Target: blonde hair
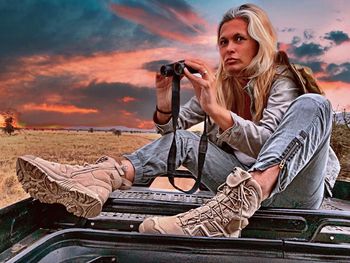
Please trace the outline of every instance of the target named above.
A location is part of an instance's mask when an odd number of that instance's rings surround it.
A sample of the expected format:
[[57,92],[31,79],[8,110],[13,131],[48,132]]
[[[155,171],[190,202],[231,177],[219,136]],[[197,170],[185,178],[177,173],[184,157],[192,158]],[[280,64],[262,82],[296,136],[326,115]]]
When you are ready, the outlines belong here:
[[[253,4],[244,4],[237,8],[228,10],[224,15],[222,20],[219,25],[218,30],[218,41],[221,29],[224,23],[236,18],[243,18],[248,24],[248,33],[258,44],[258,51],[256,55],[248,66],[242,70],[241,75],[246,76],[250,79],[254,79],[254,99],[255,113],[253,117],[254,122],[260,120],[262,117],[263,110],[266,106],[268,96],[273,79],[275,75],[275,71],[274,62],[277,50],[277,38],[273,27],[265,11]],[[228,75],[223,68],[223,63],[221,60],[219,66],[217,73],[217,96],[219,104],[231,110],[233,105],[235,113],[242,116],[245,109],[245,95],[237,76]]]

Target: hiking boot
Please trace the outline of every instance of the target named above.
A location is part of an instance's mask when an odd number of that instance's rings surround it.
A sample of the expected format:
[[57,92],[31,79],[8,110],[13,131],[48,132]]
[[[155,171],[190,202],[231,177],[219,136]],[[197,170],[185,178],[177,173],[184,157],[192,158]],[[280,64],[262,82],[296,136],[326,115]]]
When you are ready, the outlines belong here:
[[218,193],[211,199],[202,206],[184,213],[173,216],[165,217],[159,217],[147,218],[139,227],[140,233],[167,234],[193,236],[218,237],[238,237],[242,229],[248,225],[248,220],[260,206],[262,195],[261,186],[253,179],[249,173],[239,168],[235,168],[233,172],[228,176],[226,182],[218,188]]
[[103,205],[108,198],[110,193],[117,189],[126,189],[130,188],[132,183],[123,177],[127,168],[117,163],[113,158],[103,156],[95,164],[75,165],[61,164],[47,161],[37,157],[29,155],[18,157],[16,167],[17,175],[25,191],[29,193],[32,197],[39,200],[44,203],[59,203],[64,205],[68,212],[75,214],[73,215],[89,218],[94,217],[100,214]]

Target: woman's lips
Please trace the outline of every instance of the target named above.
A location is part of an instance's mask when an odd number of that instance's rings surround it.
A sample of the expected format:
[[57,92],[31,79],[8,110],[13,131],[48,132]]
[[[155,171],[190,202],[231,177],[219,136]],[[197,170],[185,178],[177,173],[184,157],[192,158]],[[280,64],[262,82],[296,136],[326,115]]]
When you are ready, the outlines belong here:
[[225,59],[225,64],[234,64],[238,62],[239,60],[240,59],[232,58],[229,58]]

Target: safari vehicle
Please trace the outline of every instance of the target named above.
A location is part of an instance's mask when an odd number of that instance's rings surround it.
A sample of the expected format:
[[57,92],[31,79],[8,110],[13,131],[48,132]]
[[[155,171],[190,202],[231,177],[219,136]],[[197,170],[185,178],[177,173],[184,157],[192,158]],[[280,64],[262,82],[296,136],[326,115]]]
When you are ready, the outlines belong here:
[[178,192],[153,190],[149,188],[151,181],[135,186],[129,190],[113,192],[104,206],[101,215],[91,219],[79,218],[67,212],[63,206],[57,204],[49,205],[29,198],[0,210],[0,262],[142,262],[300,262],[350,262],[350,183],[338,181],[333,190],[333,198],[327,199],[320,210],[275,209],[260,209],[250,220],[250,224],[243,230],[240,238],[212,238],[143,234],[138,233],[138,226],[146,217],[154,215],[173,215],[199,206],[213,195],[202,186],[200,191],[190,195]]

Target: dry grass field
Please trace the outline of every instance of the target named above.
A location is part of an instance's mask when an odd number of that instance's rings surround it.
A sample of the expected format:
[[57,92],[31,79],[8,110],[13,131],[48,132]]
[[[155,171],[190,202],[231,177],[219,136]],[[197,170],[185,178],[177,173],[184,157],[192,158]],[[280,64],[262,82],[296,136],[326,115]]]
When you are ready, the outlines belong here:
[[[103,155],[107,155],[119,160],[123,154],[132,152],[160,136],[156,134],[136,133],[125,133],[120,136],[116,136],[111,132],[95,132],[91,133],[84,131],[31,131],[23,130],[21,131],[16,131],[14,135],[10,136],[0,133],[0,208],[28,197],[18,182],[16,175],[16,158],[21,155],[28,154],[39,156],[45,159],[62,163],[75,164],[93,163]],[[341,161],[342,169],[339,179],[350,181],[350,131],[345,125],[337,125],[333,130],[332,141],[332,145]],[[173,189],[166,178],[158,178],[152,185],[153,188]],[[192,182],[186,179],[177,180],[176,184],[185,189],[189,189]]]
[[[93,163],[100,157],[104,155],[110,156],[120,161],[123,154],[130,153],[160,136],[158,134],[138,133],[125,133],[120,136],[116,136],[111,132],[95,132],[91,133],[84,131],[31,131],[23,130],[10,136],[0,133],[0,208],[30,196],[24,192],[16,177],[16,160],[18,156],[29,154],[39,156],[48,160],[62,163],[83,165],[85,162],[89,163]],[[158,178],[152,185],[153,188],[157,188],[172,189],[171,185],[167,183],[167,178]],[[181,182],[176,182],[182,187],[188,186],[189,181],[184,178]]]

